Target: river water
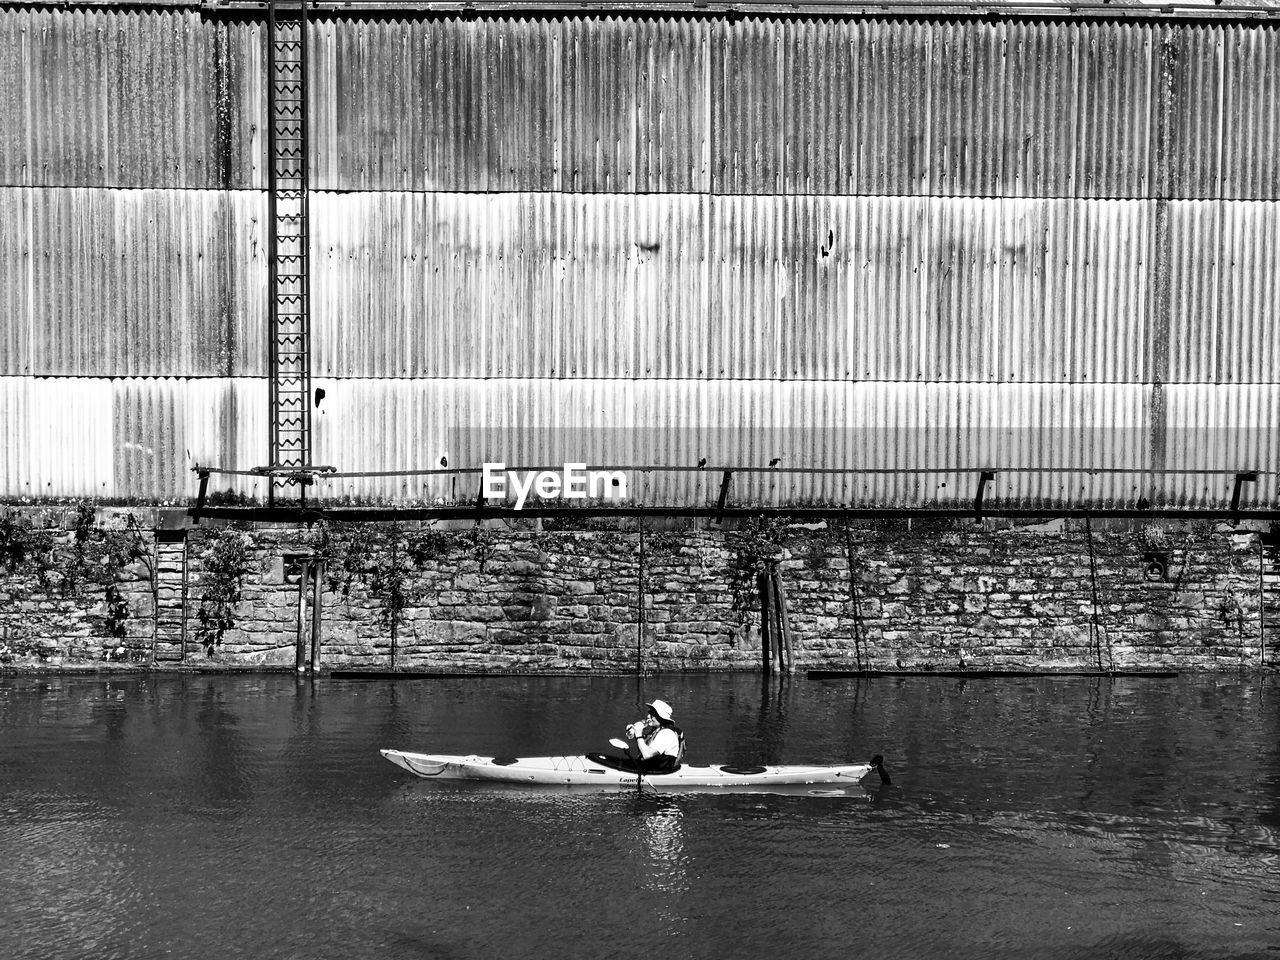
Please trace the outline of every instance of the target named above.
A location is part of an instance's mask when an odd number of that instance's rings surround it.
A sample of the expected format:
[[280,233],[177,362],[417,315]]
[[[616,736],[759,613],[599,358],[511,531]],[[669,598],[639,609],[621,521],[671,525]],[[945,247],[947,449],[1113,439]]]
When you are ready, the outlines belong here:
[[313,685],[282,674],[133,679],[0,677],[0,958],[647,958],[789,957],[1280,958],[1280,682],[1256,677],[772,680],[746,675],[648,677],[639,693],[671,701],[688,736],[690,762],[837,762],[883,753],[894,784],[838,795],[592,793],[440,784],[416,779],[381,759],[376,748],[526,756],[599,750],[638,714],[635,678],[322,679]]

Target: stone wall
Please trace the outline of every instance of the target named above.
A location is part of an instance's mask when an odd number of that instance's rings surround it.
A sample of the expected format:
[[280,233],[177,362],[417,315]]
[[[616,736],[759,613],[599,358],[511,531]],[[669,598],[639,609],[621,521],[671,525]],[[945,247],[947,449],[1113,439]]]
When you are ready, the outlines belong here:
[[[162,669],[292,666],[298,619],[298,581],[283,558],[320,551],[329,558],[323,580],[322,659],[324,667],[442,671],[631,671],[639,657],[646,670],[758,669],[762,657],[755,569],[769,558],[779,562],[800,669],[1013,670],[1259,667],[1263,612],[1274,620],[1280,600],[1274,557],[1260,577],[1260,537],[1244,525],[1048,522],[1029,524],[986,522],[889,522],[794,526],[758,522],[727,530],[706,522],[648,531],[645,540],[645,632],[637,655],[639,539],[633,523],[589,521],[576,530],[529,522],[443,531],[384,525],[242,529],[205,524],[188,531],[185,643]],[[150,666],[156,644],[155,597],[182,598],[180,587],[155,561],[154,513],[99,510],[87,536],[83,509],[13,510],[0,538],[0,667]],[[215,545],[229,536],[243,538],[247,562],[220,638],[209,628]],[[14,551],[15,515],[38,550]],[[127,531],[143,531],[141,553],[119,550]],[[1267,665],[1280,663],[1280,636],[1267,632]],[[114,616],[107,586],[115,584]]]

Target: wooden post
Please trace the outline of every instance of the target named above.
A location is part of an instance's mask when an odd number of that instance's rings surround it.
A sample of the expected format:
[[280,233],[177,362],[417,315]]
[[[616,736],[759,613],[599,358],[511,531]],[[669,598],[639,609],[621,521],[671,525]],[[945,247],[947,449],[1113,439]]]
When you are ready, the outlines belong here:
[[636,647],[636,661],[637,679],[643,675],[643,645],[646,621],[645,614],[645,525],[643,517],[638,517],[639,542],[638,547],[638,574],[637,585],[638,625]]
[[390,671],[394,673],[396,669],[398,614],[397,604],[398,596],[396,590],[399,558],[398,557],[398,528],[393,527],[391,538],[391,564],[393,593],[387,598],[390,605]]
[[780,637],[785,654],[787,671],[795,670],[793,640],[786,595],[779,569],[775,566],[773,573],[776,606],[778,610],[781,626]]
[[296,627],[295,660],[295,668],[298,673],[306,672],[306,637],[305,632],[307,591],[310,569],[310,562],[301,562],[299,576]]
[[1100,631],[1098,621],[1099,598],[1097,588],[1097,577],[1092,536],[1091,519],[1086,517],[1086,529],[1089,560],[1090,566],[1090,577],[1092,601],[1092,607],[1090,625],[1091,641],[1095,648],[1097,665],[1100,672],[1103,668],[1102,664]]
[[858,592],[853,553],[853,540],[852,529],[847,520],[844,524],[846,555],[848,566],[850,601],[852,605],[855,652],[857,670],[863,672],[862,647],[862,627],[860,611],[860,598]]
[[313,586],[312,609],[311,648],[310,668],[313,675],[318,673],[321,662],[323,594],[324,570],[325,562],[322,558],[312,562],[312,582]]
[[773,563],[767,563],[765,576],[767,593],[769,597],[770,615],[771,648],[778,673],[785,672],[786,666],[783,657],[783,642],[781,612],[779,607],[775,581],[775,571]]
[[758,575],[757,579],[761,604],[761,647],[762,669],[763,674],[767,676],[772,672],[771,649],[772,644],[770,622],[772,614],[769,595],[771,591],[769,579],[767,573],[762,571]]

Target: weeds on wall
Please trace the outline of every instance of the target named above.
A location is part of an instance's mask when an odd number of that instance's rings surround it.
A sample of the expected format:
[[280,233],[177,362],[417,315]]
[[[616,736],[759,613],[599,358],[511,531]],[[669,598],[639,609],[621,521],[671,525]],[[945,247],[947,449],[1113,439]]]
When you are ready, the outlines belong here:
[[236,625],[236,605],[241,601],[244,582],[250,568],[250,540],[246,533],[234,528],[220,528],[213,534],[207,546],[199,556],[203,572],[195,635],[210,657],[216,647],[222,643],[225,633]]
[[[102,587],[104,599],[104,629],[107,636],[117,640],[126,640],[131,607],[118,581],[124,568],[137,561],[145,563],[153,594],[155,590],[154,568],[142,527],[136,516],[127,514],[123,528],[112,529],[99,525],[94,506],[83,504],[76,507],[69,544],[51,530],[35,526],[30,517],[9,511],[0,517],[0,566],[9,574],[31,573],[46,593],[56,594],[64,599],[81,595],[87,584]],[[122,646],[118,645],[103,653],[106,659],[118,659],[126,654]]]
[[743,623],[755,604],[758,574],[766,568],[767,564],[781,558],[785,547],[784,538],[787,522],[783,517],[755,516],[746,519],[735,528],[732,542],[733,550],[729,565],[729,581],[732,609],[737,610]]
[[15,574],[29,568],[44,589],[50,585],[50,575],[54,568],[54,537],[50,530],[36,527],[28,516],[12,511],[5,511],[0,517],[0,563],[7,574]]

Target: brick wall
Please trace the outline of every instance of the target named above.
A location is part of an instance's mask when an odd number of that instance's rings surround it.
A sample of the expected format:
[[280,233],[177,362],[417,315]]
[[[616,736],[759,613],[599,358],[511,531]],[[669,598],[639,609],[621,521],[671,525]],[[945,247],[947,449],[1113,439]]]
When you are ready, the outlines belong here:
[[[1242,525],[1051,522],[1024,524],[987,520],[983,523],[902,522],[780,527],[765,523],[728,531],[706,524],[647,531],[645,566],[646,628],[639,653],[647,670],[758,669],[761,657],[756,564],[771,556],[780,566],[800,669],[1230,669],[1259,666],[1261,614],[1280,606],[1272,559],[1264,590],[1257,533]],[[311,529],[261,527],[242,531],[249,553],[240,602],[231,607],[231,624],[209,653],[197,639],[200,604],[213,578],[204,567],[224,529],[205,524],[187,534],[186,648],[164,668],[292,665],[295,655],[299,586],[282,558],[320,549],[329,557],[323,592],[323,666],[388,670],[392,665],[391,605],[396,605],[394,667],[407,670],[510,671],[630,671],[637,663],[638,536],[634,529],[593,521],[595,529],[557,530],[534,524],[424,533],[414,526]],[[73,589],[65,589],[74,536],[65,510],[28,511],[23,515],[51,538],[48,556],[0,568],[0,668],[148,665],[154,642],[153,568],[161,598],[182,597],[171,564],[155,565],[156,548],[108,573],[129,606],[121,637],[110,635],[104,578],[77,577]],[[121,528],[127,511],[100,511],[95,531]],[[1267,636],[1267,664],[1280,661],[1279,637]],[[150,530],[155,518],[142,510],[140,527]]]

